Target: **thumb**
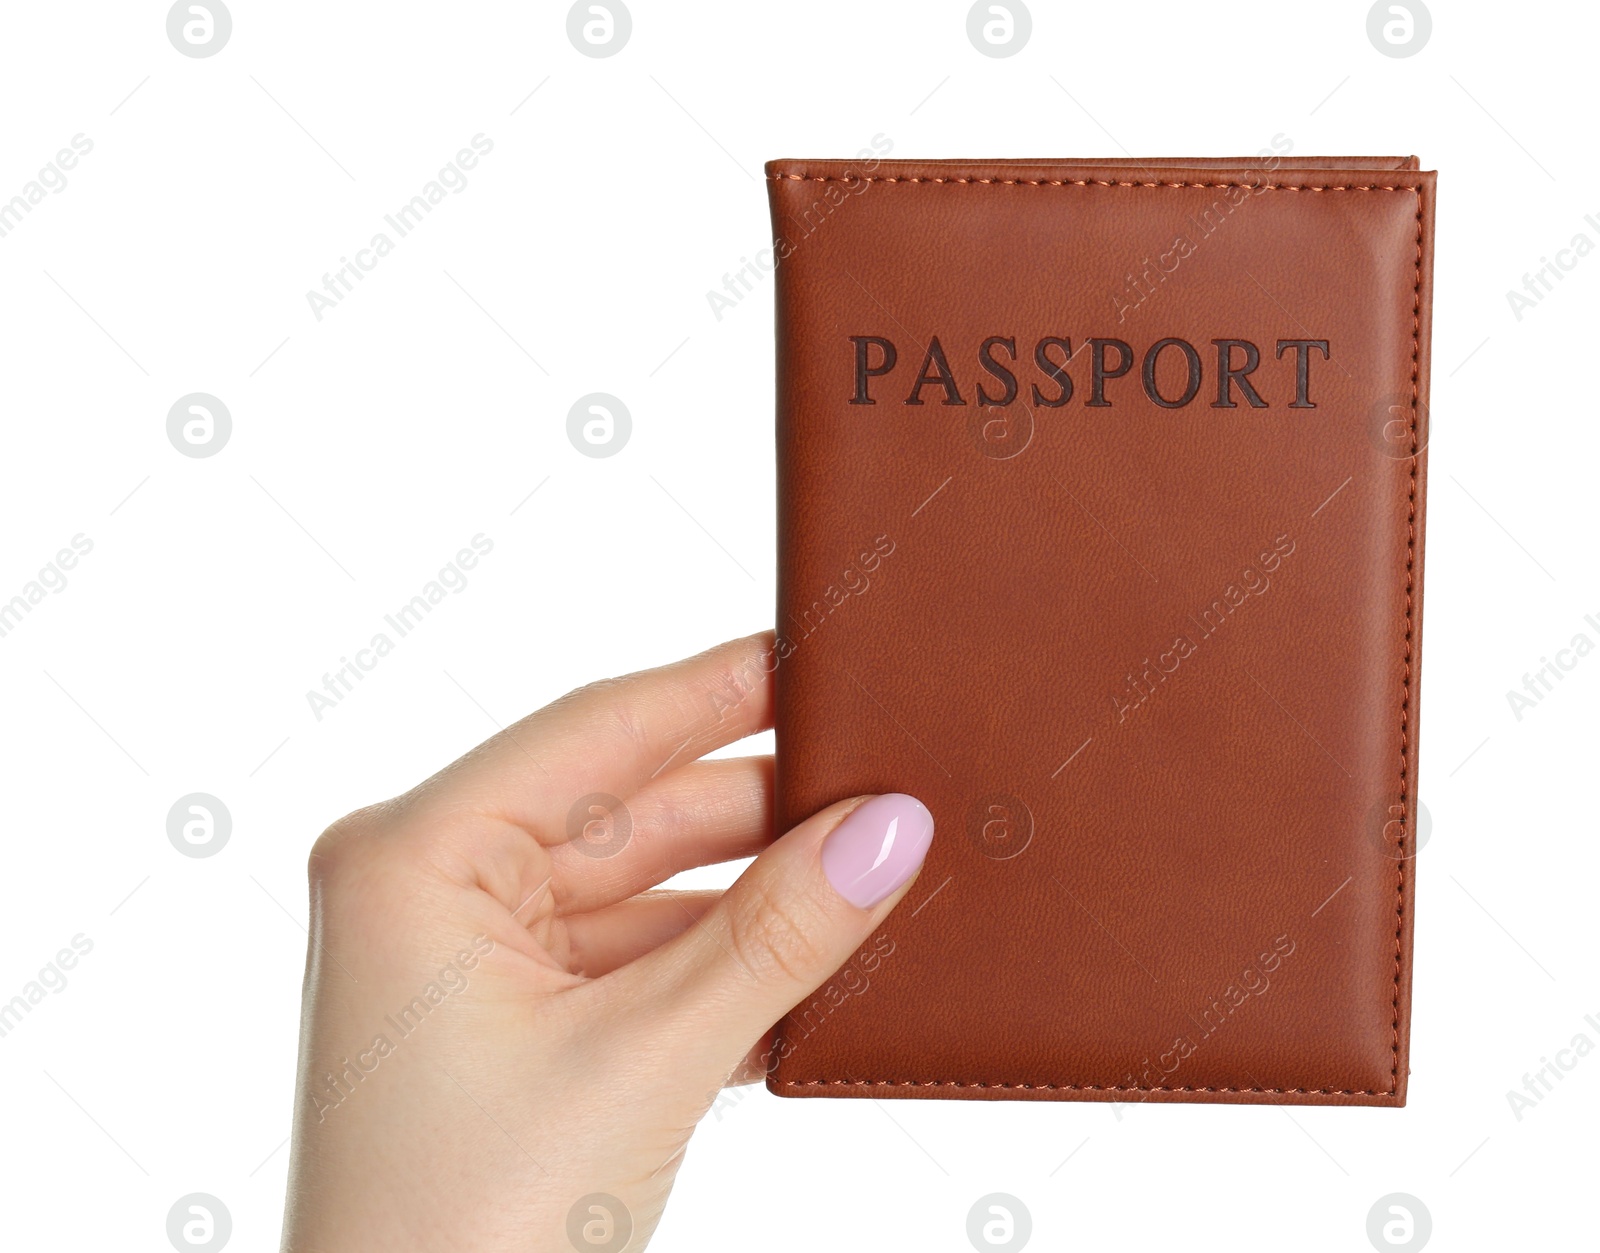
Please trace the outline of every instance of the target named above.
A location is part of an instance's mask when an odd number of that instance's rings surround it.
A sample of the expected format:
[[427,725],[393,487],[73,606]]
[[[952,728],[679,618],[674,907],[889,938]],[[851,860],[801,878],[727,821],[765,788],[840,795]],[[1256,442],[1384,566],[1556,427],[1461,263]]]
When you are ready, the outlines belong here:
[[731,1065],[781,1017],[844,965],[896,905],[918,873],[933,837],[933,816],[915,797],[894,793],[839,803],[798,825],[762,852],[696,925],[633,966],[669,1018]]

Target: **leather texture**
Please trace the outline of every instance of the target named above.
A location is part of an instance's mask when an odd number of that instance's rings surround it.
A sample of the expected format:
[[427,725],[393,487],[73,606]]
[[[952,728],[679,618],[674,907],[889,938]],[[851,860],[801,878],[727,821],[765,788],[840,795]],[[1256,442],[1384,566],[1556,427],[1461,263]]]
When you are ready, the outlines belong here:
[[933,811],[937,832],[920,877],[874,938],[825,987],[777,1026],[768,1086],[779,1095],[1404,1105],[1408,1075],[1434,177],[1407,157],[1302,158],[1281,154],[1254,158],[995,161],[774,161],[766,167],[777,252],[778,633],[777,829],[858,793],[911,792]]

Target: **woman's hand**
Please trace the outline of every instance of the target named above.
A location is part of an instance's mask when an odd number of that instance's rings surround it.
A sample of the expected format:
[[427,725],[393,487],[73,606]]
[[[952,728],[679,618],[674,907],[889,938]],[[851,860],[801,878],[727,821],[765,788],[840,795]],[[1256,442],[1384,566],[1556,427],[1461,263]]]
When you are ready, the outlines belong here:
[[[705,753],[771,726],[773,641],[767,633],[728,643],[682,663],[581,688],[502,732],[402,797],[349,814],[319,838],[310,858],[311,922],[284,1247],[295,1251],[640,1249],[656,1228],[692,1130],[725,1084],[762,1079],[769,1026],[823,982],[869,938],[915,877],[932,837],[932,817],[918,801],[900,794],[840,801],[772,841],[772,758],[697,760]],[[727,892],[650,891],[682,869],[759,855]]]

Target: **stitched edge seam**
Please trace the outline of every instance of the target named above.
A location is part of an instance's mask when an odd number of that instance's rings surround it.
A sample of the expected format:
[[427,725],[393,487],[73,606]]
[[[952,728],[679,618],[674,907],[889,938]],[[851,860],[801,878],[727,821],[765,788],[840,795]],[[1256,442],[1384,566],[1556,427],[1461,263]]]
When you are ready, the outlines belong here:
[[[1405,569],[1405,628],[1404,637],[1399,784],[1402,812],[1412,829],[1413,846],[1416,837],[1409,806],[1410,703],[1413,648],[1413,624],[1416,498],[1419,463],[1418,430],[1420,395],[1420,325],[1423,248],[1423,195],[1419,189],[1416,193],[1416,254],[1413,294],[1413,333],[1411,374],[1410,459],[1407,513],[1407,547]],[[1406,857],[1397,859],[1395,954],[1393,985],[1393,1000],[1391,1093],[1398,1093],[1399,1010],[1405,905]]]
[[800,181],[831,182],[855,184],[861,182],[963,184],[1022,186],[1086,186],[1145,188],[1195,188],[1222,189],[1239,187],[1251,190],[1326,191],[1412,191],[1420,195],[1419,185],[1327,185],[1232,182],[1156,181],[1022,179],[927,176],[856,176],[852,178],[807,175],[795,173],[780,173],[767,176],[772,181]]
[[[767,175],[770,181],[953,183],[990,185],[1144,187],[1313,191],[1412,191],[1416,196],[1416,256],[1414,277],[1410,425],[1411,447],[1408,497],[1404,640],[1401,720],[1400,801],[1409,821],[1409,712],[1412,663],[1416,496],[1419,450],[1417,441],[1420,394],[1420,316],[1424,226],[1421,185],[1335,185],[1125,181],[1113,180],[1026,180],[997,178],[858,176],[852,179],[789,173]],[[1405,902],[1405,857],[1397,862],[1395,954],[1393,982],[1391,1087],[1387,1089],[1184,1087],[1131,1087],[1112,1085],[1038,1084],[945,1080],[774,1080],[783,1087],[848,1086],[904,1086],[1061,1091],[1256,1093],[1295,1095],[1398,1096],[1399,1008]]]
[[862,1080],[833,1079],[829,1080],[778,1080],[783,1087],[848,1086],[947,1087],[989,1089],[1092,1091],[1153,1093],[1164,1092],[1186,1093],[1193,1092],[1216,1093],[1262,1093],[1292,1095],[1394,1096],[1395,1092],[1385,1089],[1362,1090],[1327,1088],[1198,1087],[1134,1087],[1115,1085],[989,1082],[970,1082],[950,1080]]

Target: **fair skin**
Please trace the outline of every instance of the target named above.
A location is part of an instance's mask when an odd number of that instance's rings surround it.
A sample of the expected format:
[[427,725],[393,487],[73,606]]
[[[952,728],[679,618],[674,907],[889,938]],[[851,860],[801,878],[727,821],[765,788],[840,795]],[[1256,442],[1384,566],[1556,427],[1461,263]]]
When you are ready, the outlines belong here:
[[[317,842],[310,859],[311,920],[284,1248],[299,1253],[410,1250],[568,1250],[572,1210],[595,1248],[617,1230],[606,1210],[579,1206],[596,1192],[621,1201],[637,1251],[656,1229],[692,1132],[724,1085],[761,1079],[770,1060],[770,1026],[867,944],[915,876],[866,909],[840,895],[823,869],[822,842],[864,799],[842,800],[772,840],[772,758],[697,758],[772,725],[773,637],[768,633],[730,642],[684,662],[579,689],[505,730],[404,795],[341,818]],[[609,845],[571,838],[573,806],[596,792],[621,799],[626,814]],[[655,886],[689,867],[756,857],[726,892],[657,891]]]

